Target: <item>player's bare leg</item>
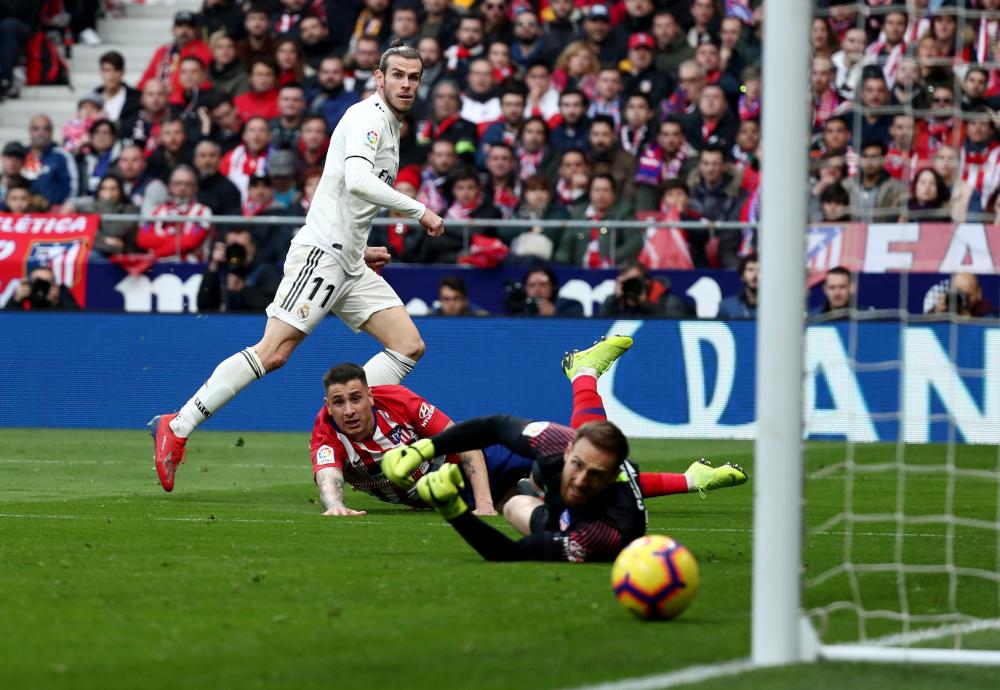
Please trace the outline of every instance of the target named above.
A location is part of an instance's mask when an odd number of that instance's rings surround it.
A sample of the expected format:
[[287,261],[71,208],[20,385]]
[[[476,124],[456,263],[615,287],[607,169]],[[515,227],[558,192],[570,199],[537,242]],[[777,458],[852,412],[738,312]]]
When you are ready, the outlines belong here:
[[530,522],[531,516],[534,510],[539,506],[543,505],[542,500],[533,496],[517,495],[510,498],[503,507],[503,515],[511,525],[523,535],[527,535],[531,533]]
[[167,492],[172,490],[178,465],[183,463],[187,438],[197,427],[225,405],[249,383],[284,365],[296,347],[307,337],[305,333],[275,318],[269,318],[260,342],[233,355],[218,365],[209,378],[176,415],[155,416],[149,425],[154,441],[154,463],[160,483]]
[[263,337],[253,348],[263,364],[265,373],[269,373],[283,366],[287,361],[294,350],[305,338],[307,334],[277,318],[268,318]]
[[375,312],[360,328],[374,337],[386,348],[371,358],[364,366],[369,385],[399,384],[412,370],[425,351],[425,345],[415,325],[403,306],[395,306]]

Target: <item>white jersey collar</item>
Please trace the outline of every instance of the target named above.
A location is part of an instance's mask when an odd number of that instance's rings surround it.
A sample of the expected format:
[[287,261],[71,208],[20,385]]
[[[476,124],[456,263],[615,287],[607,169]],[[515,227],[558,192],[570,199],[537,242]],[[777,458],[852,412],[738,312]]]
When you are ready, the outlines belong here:
[[374,99],[376,108],[381,112],[384,118],[395,131],[399,130],[401,123],[386,103],[377,92],[372,94],[371,98]]

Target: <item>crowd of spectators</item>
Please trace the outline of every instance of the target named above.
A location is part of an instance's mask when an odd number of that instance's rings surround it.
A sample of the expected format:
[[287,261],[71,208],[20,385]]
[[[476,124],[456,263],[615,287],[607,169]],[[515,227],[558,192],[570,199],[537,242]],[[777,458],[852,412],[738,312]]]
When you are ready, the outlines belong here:
[[[103,224],[97,247],[105,255],[150,253],[157,260],[207,261],[215,241],[226,243],[223,225],[213,234],[210,215],[304,215],[308,210],[332,132],[348,107],[372,94],[379,55],[394,40],[417,47],[426,65],[417,103],[403,126],[397,186],[446,218],[446,235],[432,239],[405,223],[374,228],[373,240],[390,247],[396,261],[491,266],[502,260],[606,268],[637,260],[647,268],[675,267],[679,254],[690,255],[688,265],[732,267],[752,248],[752,238],[736,230],[717,231],[707,225],[689,232],[690,251],[664,253],[659,231],[615,230],[614,221],[635,219],[638,213],[667,214],[674,220],[750,220],[757,183],[761,2],[516,0],[205,0],[200,13],[176,12],[171,37],[158,48],[135,85],[124,83],[125,57],[112,49],[99,57],[102,87],[79,97],[77,116],[58,124],[42,113],[32,118],[28,142],[6,142],[3,179],[25,178],[32,193],[28,210],[120,212],[194,216],[190,222],[151,222],[128,229],[117,223]],[[492,226],[489,220],[590,220],[586,228]]]
[[[717,228],[712,221],[758,221],[763,0],[205,0],[200,13],[176,12],[171,31],[134,86],[124,83],[124,56],[112,50],[100,56],[102,87],[79,98],[77,116],[57,124],[42,113],[32,118],[28,142],[5,143],[0,198],[12,210],[7,190],[28,189],[26,210],[109,211],[192,216],[188,222],[102,223],[96,249],[105,254],[210,263],[218,271],[232,225],[213,229],[211,215],[302,217],[309,210],[332,132],[348,107],[372,94],[379,55],[395,40],[418,48],[425,65],[417,100],[401,131],[400,171],[393,184],[446,218],[446,235],[432,239],[407,223],[374,227],[371,243],[388,246],[396,261],[494,266],[500,261],[593,268],[648,269],[720,267],[739,270],[748,290],[756,278],[755,231]],[[812,222],[993,219],[1000,182],[1000,151],[993,108],[1000,103],[1000,70],[987,66],[1000,60],[1000,0],[818,0],[810,37],[812,49],[809,95],[812,105]],[[252,226],[239,236],[251,262],[281,262],[295,223],[282,227]],[[697,227],[615,231],[614,220],[700,221]],[[588,220],[583,228],[491,226],[490,220]],[[612,309],[634,309],[650,300],[620,289]],[[745,314],[756,308],[746,291],[728,306]],[[539,311],[560,308],[550,299],[537,303]]]

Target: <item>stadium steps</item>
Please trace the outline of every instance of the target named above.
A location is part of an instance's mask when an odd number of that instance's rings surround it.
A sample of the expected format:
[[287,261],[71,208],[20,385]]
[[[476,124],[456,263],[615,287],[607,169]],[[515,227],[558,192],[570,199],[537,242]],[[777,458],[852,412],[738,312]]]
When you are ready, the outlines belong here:
[[28,142],[28,123],[34,114],[45,113],[53,119],[55,140],[60,142],[62,125],[76,114],[76,99],[100,85],[99,56],[108,50],[117,50],[124,56],[126,65],[125,81],[135,87],[151,58],[159,46],[171,40],[172,18],[177,11],[186,9],[196,13],[202,4],[200,0],[177,0],[168,4],[125,4],[123,17],[109,16],[99,20],[97,30],[103,42],[99,46],[74,45],[70,62],[70,86],[47,86],[25,87],[19,99],[8,99],[0,104],[0,147],[10,141]]

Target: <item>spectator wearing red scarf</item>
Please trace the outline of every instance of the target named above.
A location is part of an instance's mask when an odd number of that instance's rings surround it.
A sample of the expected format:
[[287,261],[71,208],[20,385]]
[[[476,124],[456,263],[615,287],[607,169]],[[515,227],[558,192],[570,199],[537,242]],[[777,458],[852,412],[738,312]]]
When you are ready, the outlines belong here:
[[667,181],[673,179],[685,180],[697,164],[697,153],[685,138],[681,120],[676,116],[669,116],[660,123],[655,141],[646,146],[639,157],[635,176],[636,204],[638,210],[653,210],[659,206],[659,188]]
[[706,84],[702,90],[696,110],[685,119],[685,138],[695,149],[700,150],[711,144],[727,148],[733,144],[738,127],[738,120],[729,109],[723,88],[716,84]]
[[477,136],[476,125],[461,118],[459,113],[461,105],[460,91],[455,81],[445,80],[436,85],[432,93],[431,116],[416,123],[416,144],[428,150],[433,142],[443,138],[455,143],[456,153],[467,162],[473,162],[476,148]]
[[516,160],[512,145],[497,143],[491,148],[486,160],[488,175],[485,191],[486,196],[504,219],[511,218],[520,201],[520,182],[516,173]]
[[817,133],[822,131],[827,119],[835,113],[841,104],[842,100],[833,85],[835,70],[832,62],[828,57],[818,56],[812,59],[810,78],[813,113],[813,132]]
[[197,57],[203,65],[211,64],[212,58],[210,47],[197,37],[197,20],[193,13],[186,11],[180,11],[175,14],[173,28],[174,42],[160,46],[151,59],[138,85],[140,92],[150,80],[158,80],[167,85],[171,93],[178,90],[179,66],[180,60],[189,56]]
[[304,118],[301,127],[301,135],[298,141],[297,148],[298,156],[304,167],[323,166],[330,141],[326,128],[325,119],[319,115],[311,115]]
[[220,172],[228,177],[241,192],[241,204],[246,202],[251,177],[266,175],[270,141],[270,132],[267,121],[262,118],[251,118],[244,128],[242,139],[243,143],[231,150],[224,156],[220,165]]
[[583,219],[593,222],[590,227],[564,230],[554,257],[555,262],[586,268],[611,268],[623,260],[637,257],[643,242],[642,232],[609,228],[605,225],[610,221],[631,219],[633,214],[628,203],[618,198],[613,177],[608,174],[596,174],[591,177],[588,189],[588,203],[577,205],[570,214],[572,219]]

